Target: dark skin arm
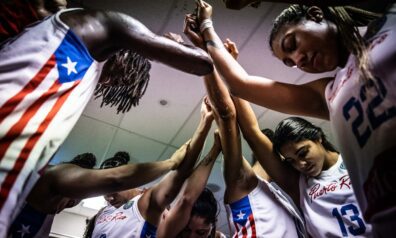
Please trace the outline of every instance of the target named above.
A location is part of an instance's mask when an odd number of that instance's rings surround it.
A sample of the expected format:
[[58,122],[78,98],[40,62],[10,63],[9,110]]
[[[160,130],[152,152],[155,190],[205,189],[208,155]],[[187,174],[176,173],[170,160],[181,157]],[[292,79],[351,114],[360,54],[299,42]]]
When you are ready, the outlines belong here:
[[184,146],[169,159],[164,161],[124,165],[119,167],[101,170],[91,169],[85,169],[73,164],[60,164],[47,169],[45,173],[36,184],[29,197],[37,202],[43,202],[42,199],[43,194],[50,196],[60,196],[77,199],[81,199],[110,193],[125,190],[131,188],[138,187],[152,181],[166,173],[172,169],[176,169],[183,159],[186,152],[187,146]]
[[127,15],[121,13],[87,10],[81,10],[63,13],[61,16],[62,21],[68,25],[74,33],[82,39],[94,59],[102,61],[108,58],[113,54],[121,49],[130,49],[149,59],[163,63],[169,66],[188,73],[202,75],[209,73],[213,70],[212,62],[206,52],[196,47],[191,48],[175,42],[162,36],[157,35],[150,31],[147,27],[137,20]]
[[193,207],[195,202],[198,198],[205,187],[209,176],[212,169],[215,161],[219,154],[221,150],[220,139],[218,134],[215,134],[215,141],[210,151],[200,163],[189,178],[185,181],[175,206],[171,208],[165,219],[161,221],[158,227],[157,232],[157,238],[173,238],[177,236],[187,225],[190,219],[191,211]]
[[138,204],[139,210],[143,217],[149,222],[154,225],[158,225],[162,213],[165,209],[175,198],[179,192],[186,178],[190,176],[193,170],[195,164],[203,147],[206,138],[211,126],[213,119],[212,112],[202,102],[201,113],[201,120],[192,138],[189,143],[189,147],[186,154],[185,158],[178,168],[170,173],[156,185],[144,193]]

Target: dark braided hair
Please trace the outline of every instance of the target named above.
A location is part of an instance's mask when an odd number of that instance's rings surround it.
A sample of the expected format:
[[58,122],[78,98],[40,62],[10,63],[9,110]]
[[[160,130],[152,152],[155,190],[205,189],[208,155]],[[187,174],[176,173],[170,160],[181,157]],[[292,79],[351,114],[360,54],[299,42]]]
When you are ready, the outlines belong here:
[[138,105],[140,99],[145,93],[150,77],[149,73],[151,66],[149,60],[130,50],[121,50],[108,59],[104,66],[100,78],[100,82],[107,82],[105,83],[99,83],[94,91],[95,99],[102,96],[102,101],[101,106],[106,105],[110,105],[110,107],[117,106],[117,113],[121,112],[124,113],[130,110],[132,106]]
[[90,153],[82,153],[84,154],[80,154],[73,158],[71,161],[65,163],[72,164],[82,167],[82,168],[91,169],[96,165],[96,158],[94,154]]
[[285,143],[291,142],[299,142],[305,140],[317,141],[321,140],[322,145],[327,151],[338,152],[332,144],[328,141],[326,136],[321,128],[314,125],[310,122],[302,118],[298,117],[290,117],[281,121],[277,126],[274,133],[273,141],[273,148],[275,153],[281,156],[280,149]]
[[121,151],[119,152],[117,152],[114,156],[103,161],[101,165],[100,164],[100,169],[104,169],[118,167],[127,164],[130,160],[130,156],[127,152]]
[[[358,67],[361,73],[361,77],[366,80],[373,79],[370,69],[368,53],[366,44],[357,27],[363,26],[367,26],[369,22],[378,18],[381,15],[354,7],[348,6],[337,6],[335,7],[325,7],[321,8],[325,18],[335,23],[337,27],[342,42],[348,51],[355,55],[357,59]],[[269,42],[271,50],[273,50],[272,44],[275,37],[283,26],[287,24],[296,24],[306,17],[307,15],[308,6],[298,5],[291,5],[280,14],[274,21]]]

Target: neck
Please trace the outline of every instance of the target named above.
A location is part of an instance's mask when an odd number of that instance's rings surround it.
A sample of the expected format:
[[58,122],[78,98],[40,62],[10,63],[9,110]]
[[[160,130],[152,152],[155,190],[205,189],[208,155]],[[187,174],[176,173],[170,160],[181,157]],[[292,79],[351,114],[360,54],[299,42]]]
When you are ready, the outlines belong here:
[[327,152],[325,156],[325,160],[323,166],[323,170],[326,170],[332,167],[338,160],[339,154],[337,152],[327,151]]

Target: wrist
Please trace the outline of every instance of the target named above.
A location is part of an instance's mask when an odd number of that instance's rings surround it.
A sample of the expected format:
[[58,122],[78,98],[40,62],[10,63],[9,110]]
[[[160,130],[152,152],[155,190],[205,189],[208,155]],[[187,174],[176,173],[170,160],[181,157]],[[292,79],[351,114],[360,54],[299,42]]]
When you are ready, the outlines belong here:
[[208,19],[203,19],[205,20],[201,21],[200,26],[200,31],[202,35],[207,29],[212,28],[213,28],[213,22],[210,18],[206,18]]

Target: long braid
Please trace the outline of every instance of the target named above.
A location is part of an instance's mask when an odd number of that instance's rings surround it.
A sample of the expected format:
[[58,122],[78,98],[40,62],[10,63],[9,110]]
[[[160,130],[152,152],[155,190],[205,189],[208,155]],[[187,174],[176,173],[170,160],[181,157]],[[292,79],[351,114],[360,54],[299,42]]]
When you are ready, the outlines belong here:
[[102,97],[102,101],[101,106],[105,105],[109,105],[110,107],[117,106],[117,113],[121,112],[124,113],[130,110],[132,106],[138,105],[140,99],[144,94],[147,88],[150,77],[149,72],[151,68],[150,62],[145,58],[129,50],[122,50],[118,52],[108,60],[103,68],[103,71],[100,80],[102,82],[110,82],[106,83],[98,84],[95,90],[95,98]]
[[379,16],[375,14],[358,8],[352,7],[346,6],[348,7],[329,7],[328,9],[331,14],[330,15],[336,24],[342,39],[345,47],[353,54],[356,56],[359,70],[362,79],[367,80],[374,78],[370,70],[370,63],[369,56],[367,48],[367,44],[361,35],[357,27],[366,25],[372,20]]

